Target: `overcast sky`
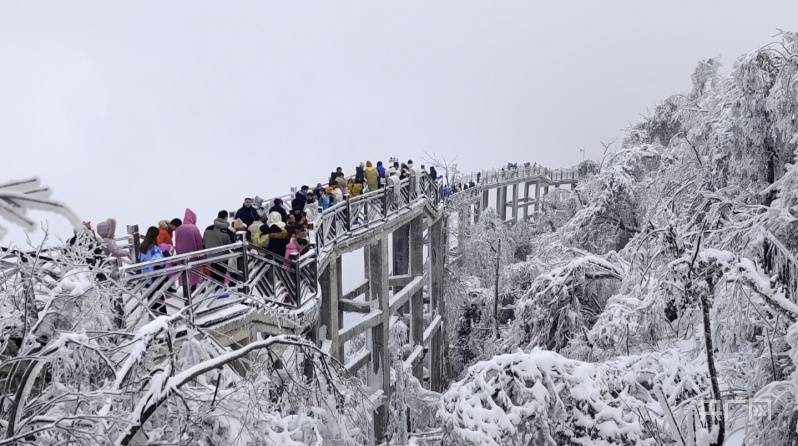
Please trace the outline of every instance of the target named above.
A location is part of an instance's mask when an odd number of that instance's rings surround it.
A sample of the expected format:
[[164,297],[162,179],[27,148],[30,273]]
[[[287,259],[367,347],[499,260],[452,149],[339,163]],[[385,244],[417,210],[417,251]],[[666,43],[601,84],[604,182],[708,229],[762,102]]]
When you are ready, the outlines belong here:
[[195,208],[203,225],[209,224],[218,209],[237,207],[244,195],[274,196],[296,184],[316,182],[340,164],[349,173],[360,160],[386,160],[390,156],[420,160],[424,150],[457,159],[464,170],[496,166],[509,161],[533,161],[554,167],[571,165],[581,159],[580,147],[595,158],[600,152],[600,141],[610,139],[667,95],[690,90],[690,74],[699,59],[719,56],[728,69],[736,57],[772,40],[778,29],[797,30],[798,1],[634,1],[615,2],[463,1],[235,2],[178,1],[162,2],[0,2],[0,180],[36,175],[83,218],[98,221],[113,215],[123,224],[135,222],[145,227],[162,218],[181,217],[186,206]]

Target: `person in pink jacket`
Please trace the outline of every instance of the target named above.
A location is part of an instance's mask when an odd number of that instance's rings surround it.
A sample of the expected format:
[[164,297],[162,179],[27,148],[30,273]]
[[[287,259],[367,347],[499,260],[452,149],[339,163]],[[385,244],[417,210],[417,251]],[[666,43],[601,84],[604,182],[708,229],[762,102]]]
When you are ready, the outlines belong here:
[[[182,225],[175,229],[174,233],[175,241],[175,250],[177,255],[198,251],[203,249],[202,237],[196,224],[197,218],[195,213],[190,209],[186,208]],[[200,275],[191,272],[189,281],[192,288],[196,286],[200,279]]]

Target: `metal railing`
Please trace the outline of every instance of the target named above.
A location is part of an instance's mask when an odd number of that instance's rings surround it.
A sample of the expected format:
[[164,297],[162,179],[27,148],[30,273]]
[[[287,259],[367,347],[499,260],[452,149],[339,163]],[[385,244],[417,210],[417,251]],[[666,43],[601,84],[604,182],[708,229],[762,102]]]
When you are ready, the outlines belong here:
[[475,185],[450,194],[445,198],[448,206],[458,206],[462,204],[471,202],[479,198],[479,193],[504,183],[511,183],[526,180],[540,179],[549,183],[566,182],[576,182],[579,177],[576,169],[551,169],[535,165],[481,171],[464,176],[474,181]]
[[[119,267],[119,281],[127,292],[123,302],[126,325],[137,325],[148,317],[171,311],[186,311],[187,319],[194,324],[201,326],[218,322],[220,318],[231,318],[265,305],[274,305],[292,309],[300,308],[310,297],[316,296],[318,277],[315,250],[311,249],[300,257],[295,255],[288,259],[248,243],[243,236],[238,241],[232,244]],[[207,318],[211,313],[218,317]]]
[[326,255],[336,242],[351,235],[352,233],[385,221],[407,209],[415,202],[420,199],[427,200],[435,209],[440,204],[442,195],[436,182],[423,172],[419,172],[394,184],[389,184],[382,188],[353,198],[346,196],[344,201],[335,204],[323,212],[314,224],[316,232],[316,246],[321,255]]

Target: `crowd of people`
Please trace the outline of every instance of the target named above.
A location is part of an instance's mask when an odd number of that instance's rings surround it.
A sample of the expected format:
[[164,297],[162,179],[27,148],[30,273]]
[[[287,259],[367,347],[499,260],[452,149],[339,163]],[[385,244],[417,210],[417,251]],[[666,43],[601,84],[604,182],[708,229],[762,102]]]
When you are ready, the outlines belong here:
[[[187,208],[182,219],[160,220],[157,225],[148,227],[136,250],[138,262],[145,262],[222,246],[235,242],[238,232],[252,244],[287,259],[305,253],[311,246],[309,235],[313,222],[320,212],[344,200],[346,196],[353,197],[395,184],[412,174],[415,168],[411,159],[405,163],[393,161],[386,166],[381,160],[375,163],[367,161],[355,167],[355,174],[348,179],[340,166],[332,173],[327,184],[318,183],[314,188],[304,185],[298,189],[290,203],[286,203],[280,198],[274,199],[270,206],[258,198],[245,198],[242,206],[231,216],[227,210],[220,210],[210,224],[201,231],[197,224],[197,217],[193,210]],[[85,231],[101,242],[99,247],[104,255],[126,262],[130,259],[129,251],[118,246],[116,239],[116,222],[112,217],[96,225],[96,237],[90,222],[84,222]],[[212,263],[209,274],[220,282],[236,280],[235,275],[225,275],[226,267],[221,263]],[[438,177],[435,167],[430,167],[429,171],[422,165],[419,169],[426,173],[435,181]],[[200,279],[196,273],[190,276],[190,286],[196,286]],[[154,266],[144,266],[143,272],[153,271]]]

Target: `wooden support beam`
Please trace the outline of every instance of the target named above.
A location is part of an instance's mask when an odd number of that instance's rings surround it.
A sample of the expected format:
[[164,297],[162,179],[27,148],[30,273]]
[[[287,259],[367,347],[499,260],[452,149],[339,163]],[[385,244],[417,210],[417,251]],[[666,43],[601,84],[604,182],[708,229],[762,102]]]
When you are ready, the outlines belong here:
[[353,312],[366,314],[371,312],[371,305],[369,302],[359,301],[348,299],[339,299],[339,307],[342,311],[347,312]]
[[382,323],[382,310],[378,309],[372,309],[366,316],[354,323],[338,331],[338,338],[341,344],[349,341],[358,335],[369,329],[377,327]]
[[423,334],[423,344],[427,346],[430,342],[432,336],[439,332],[442,323],[442,319],[440,315],[436,315],[433,319],[429,325],[425,330]]
[[[425,348],[421,345],[416,345],[412,351],[408,356],[403,362],[404,368],[414,370],[421,367],[423,373],[423,363],[422,359],[424,358]],[[421,381],[423,380],[423,376],[420,378],[416,377]],[[415,377],[415,371],[414,374]]]
[[395,275],[389,277],[389,286],[394,289],[398,289],[402,288],[408,284],[413,278],[412,274],[405,274],[401,275]]
[[348,292],[339,299],[342,300],[352,300],[360,296],[368,293],[369,285],[369,280],[364,280],[363,282],[353,289]]
[[364,349],[354,355],[344,366],[347,370],[352,375],[356,374],[358,370],[368,363],[371,359],[371,353],[368,349]]
[[411,282],[394,295],[390,297],[389,306],[391,314],[392,313],[396,312],[400,307],[405,305],[413,294],[420,291],[423,287],[423,276],[414,277],[414,278]]

